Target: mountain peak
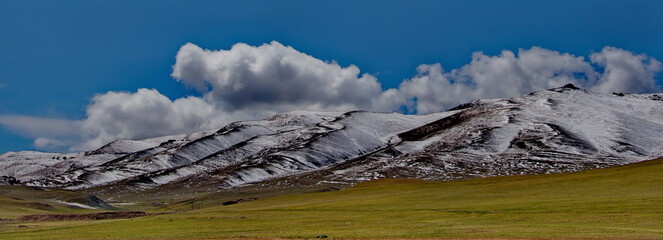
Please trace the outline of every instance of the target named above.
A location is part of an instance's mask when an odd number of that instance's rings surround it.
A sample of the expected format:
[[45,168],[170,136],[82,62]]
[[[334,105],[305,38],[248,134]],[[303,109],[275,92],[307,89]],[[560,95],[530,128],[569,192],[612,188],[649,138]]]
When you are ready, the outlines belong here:
[[576,87],[574,84],[570,83],[569,83],[565,85],[560,88],[567,89],[571,89],[578,90],[581,88]]

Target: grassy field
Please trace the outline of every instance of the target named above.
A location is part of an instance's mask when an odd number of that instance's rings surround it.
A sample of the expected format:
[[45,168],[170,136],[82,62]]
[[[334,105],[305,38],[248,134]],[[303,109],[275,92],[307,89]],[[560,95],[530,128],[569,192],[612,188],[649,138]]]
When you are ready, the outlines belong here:
[[81,213],[94,212],[95,210],[86,209],[75,206],[79,204],[83,205],[88,204],[90,200],[86,195],[70,191],[32,187],[16,186],[0,186],[0,218],[14,218],[20,216],[32,214],[62,214]]
[[132,219],[58,222],[6,223],[0,227],[0,239],[137,239],[276,238],[312,238],[325,235],[331,238],[434,238],[457,237],[480,238],[562,238],[663,239],[663,158],[624,166],[575,173],[529,176],[498,177],[450,182],[430,182],[414,180],[388,179],[373,181],[340,191],[290,195],[264,199],[233,205],[211,207],[193,211]]

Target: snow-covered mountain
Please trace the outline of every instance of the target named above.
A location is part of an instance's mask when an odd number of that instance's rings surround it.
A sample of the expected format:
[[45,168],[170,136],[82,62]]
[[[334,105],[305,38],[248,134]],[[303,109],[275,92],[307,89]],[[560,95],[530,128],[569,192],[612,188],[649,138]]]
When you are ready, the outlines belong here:
[[351,183],[384,177],[404,177],[440,180],[514,174],[531,174],[573,171],[624,164],[663,156],[663,94],[609,95],[594,94],[568,85],[560,88],[536,92],[518,98],[481,100],[461,105],[448,111],[427,115],[408,115],[357,111],[338,113],[296,111],[278,114],[265,120],[236,122],[219,129],[143,140],[121,140],[112,142],[94,151],[66,154],[31,152],[11,152],[0,155],[0,176],[11,176],[27,185],[62,187],[70,189],[111,188],[134,191],[176,185],[229,188],[251,184],[316,184],[324,182]]

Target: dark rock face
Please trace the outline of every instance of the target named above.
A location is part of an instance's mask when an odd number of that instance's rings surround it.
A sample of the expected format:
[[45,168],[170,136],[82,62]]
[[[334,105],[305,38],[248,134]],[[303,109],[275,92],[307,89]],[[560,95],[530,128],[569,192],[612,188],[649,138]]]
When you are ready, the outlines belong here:
[[221,203],[221,205],[225,206],[230,205],[246,202],[253,201],[253,200],[257,200],[257,198],[248,198],[244,199],[240,199],[227,201]]
[[578,90],[581,88],[576,87],[574,84],[570,83],[565,85],[561,88],[570,89]]
[[96,196],[92,195],[87,195],[85,200],[86,204],[95,208],[100,209],[112,210],[117,209]]
[[10,176],[0,176],[0,185],[19,185],[22,183],[15,178]]

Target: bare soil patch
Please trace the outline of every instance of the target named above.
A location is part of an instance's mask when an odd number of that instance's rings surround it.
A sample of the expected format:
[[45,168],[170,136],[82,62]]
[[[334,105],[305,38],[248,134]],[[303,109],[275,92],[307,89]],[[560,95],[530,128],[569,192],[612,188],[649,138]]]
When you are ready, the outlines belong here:
[[28,215],[19,217],[13,220],[20,222],[45,221],[65,221],[88,220],[116,219],[124,219],[140,217],[163,214],[165,213],[147,213],[139,211],[127,211],[125,212],[106,212],[83,214],[50,214]]

